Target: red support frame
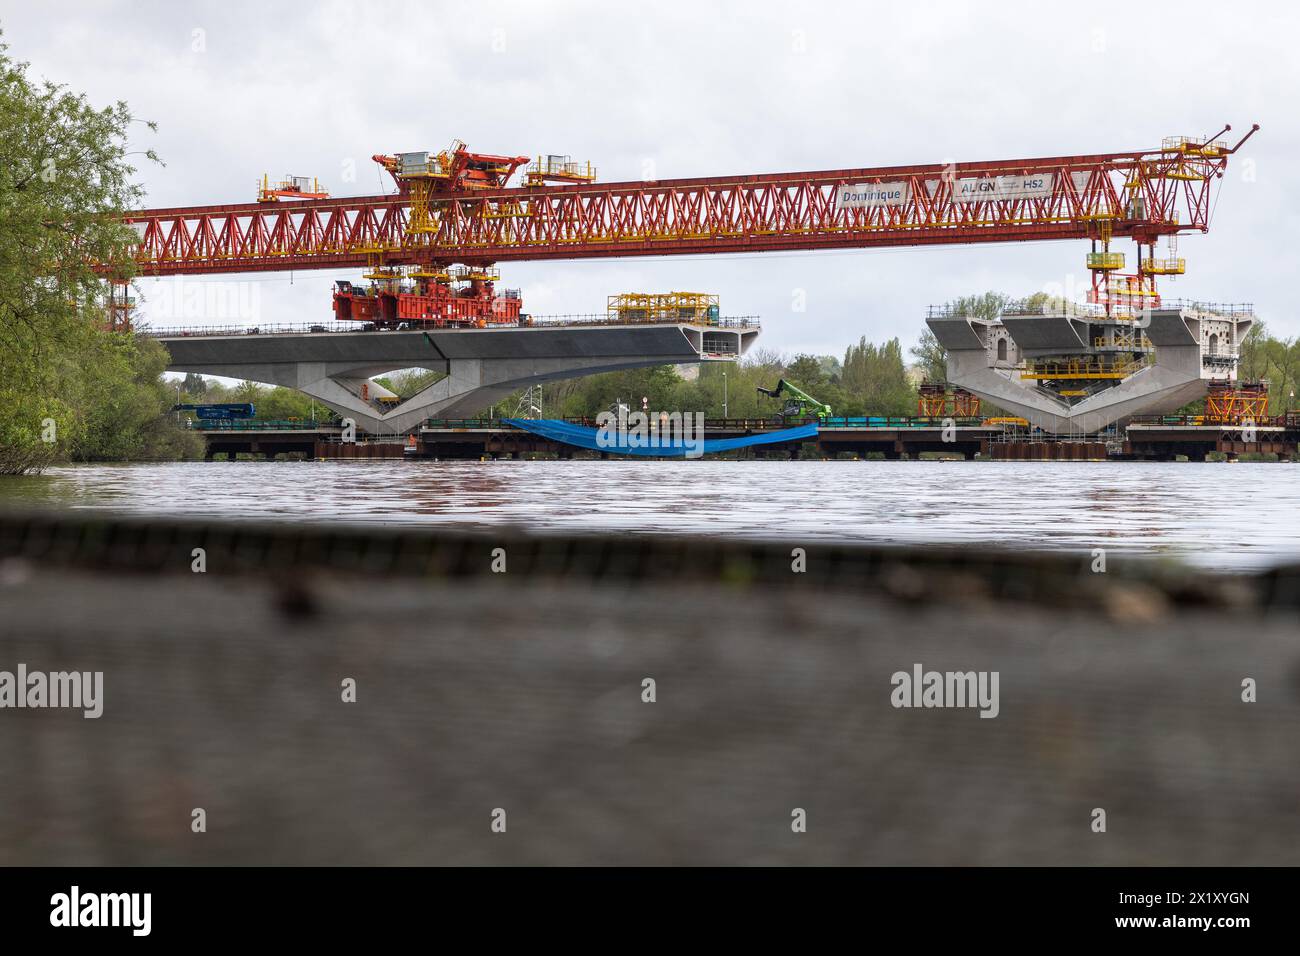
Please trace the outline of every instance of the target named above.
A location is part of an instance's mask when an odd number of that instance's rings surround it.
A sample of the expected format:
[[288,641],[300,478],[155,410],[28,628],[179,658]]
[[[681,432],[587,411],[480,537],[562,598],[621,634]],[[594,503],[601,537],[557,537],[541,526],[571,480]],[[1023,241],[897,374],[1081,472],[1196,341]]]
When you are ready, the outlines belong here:
[[[1159,236],[1209,229],[1211,186],[1240,144],[1205,155],[1176,150],[1021,160],[658,181],[481,189],[431,197],[437,228],[427,234],[407,231],[409,199],[402,195],[145,210],[125,217],[141,235],[138,263],[145,276],[365,267],[378,256],[387,265],[459,262],[474,265],[507,261],[883,247],[1098,237],[1103,221],[1113,235],[1152,244]],[[960,179],[995,177],[1051,177],[1050,193],[1032,198],[999,198],[964,201],[953,195]],[[836,190],[849,184],[906,183],[906,201],[867,208],[837,208]]]

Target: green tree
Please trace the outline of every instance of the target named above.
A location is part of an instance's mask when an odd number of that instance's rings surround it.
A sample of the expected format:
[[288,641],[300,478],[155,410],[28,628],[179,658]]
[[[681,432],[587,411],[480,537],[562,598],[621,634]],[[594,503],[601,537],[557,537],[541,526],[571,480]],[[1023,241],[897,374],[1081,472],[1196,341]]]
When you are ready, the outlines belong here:
[[818,389],[822,389],[828,383],[829,379],[821,357],[808,354],[799,354],[789,365],[784,376],[793,383],[816,397]]
[[1277,413],[1290,409],[1294,403],[1293,394],[1300,385],[1300,341],[1295,338],[1279,339],[1268,337],[1263,344],[1263,351],[1266,359],[1264,377],[1270,384],[1270,408]]
[[[290,419],[311,420],[313,413],[313,401],[310,396],[296,390],[279,386],[272,388],[263,388],[252,401],[255,405],[256,416],[261,419],[274,420],[286,420]],[[326,406],[315,405],[315,414],[318,419],[329,419],[333,415]]]
[[857,345],[848,347],[843,364],[842,385],[849,402],[843,403],[847,415],[852,408],[861,408],[861,414],[885,416],[900,416],[912,413],[915,407],[915,390],[908,380],[900,343],[897,337],[879,346],[868,342],[864,336]]
[[1010,301],[1010,297],[1002,293],[990,291],[980,294],[960,297],[946,304],[946,310],[954,314],[991,321],[997,319]]
[[909,354],[915,358],[925,381],[942,383],[947,381],[947,357],[946,350],[932,331],[927,327],[922,331],[917,344],[909,350]]
[[1066,311],[1070,310],[1070,303],[1063,297],[1050,295],[1049,293],[1040,291],[1032,294],[1025,298],[1024,307],[1027,312],[1037,312],[1045,314]]
[[164,409],[169,409],[175,398],[174,387],[161,378],[169,359],[165,349],[154,340],[119,334],[97,336],[92,352],[97,374],[70,379],[69,386],[77,389],[73,400],[86,427],[77,430],[69,455],[73,460],[88,461],[132,459],[142,460],[195,457],[202,453],[202,439],[199,435],[176,428],[172,416],[159,413]]
[[267,387],[251,380],[244,380],[232,389],[230,401],[256,404],[266,393]]
[[398,370],[386,376],[374,379],[377,383],[392,391],[403,399],[410,398],[442,378],[447,377],[445,372],[416,368]]
[[1264,321],[1256,320],[1242,341],[1239,350],[1239,359],[1238,372],[1240,379],[1248,381],[1259,381],[1267,376],[1268,365],[1267,344],[1270,340]]
[[123,211],[141,205],[142,191],[133,181],[134,168],[126,162],[128,129],[134,118],[124,103],[98,109],[58,84],[30,80],[26,65],[10,59],[7,46],[0,42],[0,473],[17,473],[40,468],[63,457],[162,453],[169,445],[184,446],[193,438],[163,435],[158,429],[169,428],[167,392],[160,386],[162,348],[104,329],[103,274],[124,280],[133,274],[135,232],[120,221]]
[[203,375],[194,372],[188,372],[185,376],[182,383],[182,392],[184,396],[188,396],[190,400],[198,400],[203,398],[208,390],[208,384]]

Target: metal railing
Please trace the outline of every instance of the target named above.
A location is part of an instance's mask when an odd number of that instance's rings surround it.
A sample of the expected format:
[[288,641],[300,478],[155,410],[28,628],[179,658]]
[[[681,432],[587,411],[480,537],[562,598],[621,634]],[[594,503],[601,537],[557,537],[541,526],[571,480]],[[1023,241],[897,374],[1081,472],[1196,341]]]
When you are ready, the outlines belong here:
[[359,432],[355,438],[345,441],[341,433],[332,433],[320,436],[319,441],[328,444],[346,444],[355,445],[378,444],[398,444],[407,445],[409,437],[408,433],[363,433]]
[[1151,275],[1181,275],[1186,273],[1186,258],[1176,257],[1177,258],[1153,259],[1142,260],[1140,267],[1142,272]]
[[420,424],[420,429],[491,429],[503,427],[498,419],[483,418],[467,419],[443,419],[429,418]]
[[[781,421],[774,418],[705,418],[704,427],[708,430],[735,431],[752,430],[776,430],[819,421],[816,417]],[[512,428],[500,419],[443,419],[429,418],[420,427],[431,430],[448,429],[505,430]],[[559,419],[546,419],[563,421],[570,424],[594,428],[601,424],[593,417],[567,416]],[[650,424],[657,425],[656,413],[651,413]],[[628,414],[636,413],[638,409],[629,409]],[[679,414],[696,414],[688,411]],[[526,416],[507,416],[512,418]]]
[[[326,324],[316,323],[282,323],[254,326],[226,325],[206,325],[169,328],[140,324],[136,326],[137,334],[155,338],[202,336],[275,335],[311,333],[364,333],[394,331],[376,328],[370,323],[351,322]],[[761,329],[761,322],[758,316],[737,316],[708,321],[689,321],[677,319],[649,320],[634,322],[612,319],[603,314],[584,315],[524,316],[525,321],[492,325],[489,329],[505,330],[519,328],[649,325],[687,325],[705,328]],[[398,331],[432,331],[443,327],[411,320],[408,328]]]
[[[1040,315],[1067,315],[1096,321],[1105,318],[1105,305],[1053,300],[1044,302],[1031,298],[1010,301],[1002,307],[1000,314],[1017,316]],[[1151,311],[1181,310],[1206,313],[1225,318],[1239,318],[1254,317],[1255,311],[1252,303],[1218,303],[1186,299],[1163,299],[1158,307],[1153,306]],[[978,318],[965,311],[947,304],[927,306],[926,318]],[[1132,318],[1133,314],[1142,314],[1142,307],[1112,307],[1112,317]]]
[[1256,314],[1252,303],[1215,303],[1196,300],[1182,299],[1164,300],[1163,309],[1180,309],[1186,311],[1204,312],[1228,318],[1237,318],[1252,317]]
[[1002,314],[1018,316],[1033,315],[1066,315],[1090,318],[1102,311],[1101,307],[1083,303],[1054,300],[1041,300],[1025,298],[1008,302],[1002,310]]
[[947,318],[977,318],[973,316],[966,310],[958,309],[948,304],[942,305],[928,305],[926,311],[926,319]]
[[[706,429],[727,431],[753,429],[772,430],[817,421],[813,418],[781,422],[771,418],[754,419],[706,418],[704,424]],[[500,418],[448,419],[429,418],[420,427],[427,429],[459,429],[504,430],[511,429]],[[593,417],[569,416],[557,419],[541,416],[550,420],[558,420],[571,424],[594,428],[601,424]],[[656,413],[651,413],[651,424],[657,424]],[[638,413],[639,409],[629,409],[627,414]],[[506,416],[513,418],[525,418],[528,416]],[[696,414],[690,411],[679,414]]]
[[[836,416],[820,419],[812,416],[801,418],[705,418],[704,423],[705,430],[716,432],[774,431],[812,423],[828,428],[941,428],[950,421],[960,427],[999,427],[1000,423],[987,420],[980,416]],[[195,430],[212,432],[291,431],[318,431],[327,433],[321,440],[334,441],[343,428],[338,421],[307,421],[292,419],[237,419],[233,420],[192,420],[189,427]],[[430,418],[420,424],[419,431],[467,430],[472,431],[510,431],[514,429],[501,418],[479,418],[450,419]],[[596,428],[601,424],[593,417],[567,416],[559,420],[575,425]],[[362,441],[397,441],[406,439],[406,434],[365,434]],[[652,414],[650,425],[656,425],[657,421]]]
[[[1037,300],[1021,299],[1007,302],[1000,310],[999,315],[1025,316],[1030,315],[1059,315],[1063,314],[1090,318],[1094,317],[1101,308],[1081,303],[1053,301],[1041,302]],[[927,307],[926,318],[983,318],[971,314],[966,310],[947,305],[931,305]]]
[[1196,155],[1215,156],[1227,149],[1227,142],[1223,140],[1207,140],[1203,137],[1180,136],[1167,136],[1162,139],[1162,151],[1170,151],[1177,150]]
[[1119,362],[1107,364],[1082,359],[1074,361],[1057,361],[1027,362],[1020,372],[1020,379],[1086,379],[1121,378],[1147,367],[1147,363],[1143,361]]
[[673,317],[637,319],[618,318],[600,314],[584,314],[586,315],[529,316],[526,325],[532,327],[603,325],[608,326],[651,325],[687,325],[710,329],[719,328],[729,328],[758,329],[762,327],[759,316],[740,316],[724,317],[712,320],[696,319],[685,319]]
[[1130,351],[1135,350],[1150,350],[1155,348],[1148,337],[1144,335],[1136,336],[1132,330],[1117,331],[1109,342],[1105,336],[1094,337],[1094,349],[1109,349]]
[[[1013,439],[1015,435],[1041,431],[1025,422],[1021,424],[1012,419],[945,416],[842,416],[823,419],[812,417],[781,420],[774,418],[705,418],[705,429],[711,432],[774,431],[806,424],[818,424],[824,428],[942,428],[950,418],[957,427],[987,429],[1004,433]],[[421,424],[420,429],[429,431],[450,430],[513,431],[500,418],[442,419],[430,418]],[[1149,415],[1131,417],[1132,425],[1167,425],[1241,427],[1241,423],[1235,423],[1207,415]],[[249,430],[282,426],[301,429],[340,429],[336,423],[271,422],[211,422],[206,430]],[[1282,415],[1255,419],[1255,427],[1300,429],[1300,410],[1294,410]],[[569,416],[559,419],[571,424],[595,428],[600,425],[595,418]],[[1102,431],[1084,436],[1074,436],[1078,440],[1096,440],[1118,435],[1117,428],[1111,426]],[[404,435],[366,435],[364,440],[405,441]]]
[[833,417],[823,419],[818,423],[824,428],[942,428],[949,421],[961,427],[975,427],[981,425],[983,418],[976,416],[875,416]]
[[319,323],[280,323],[273,325],[251,326],[227,325],[210,325],[188,326],[171,328],[154,326],[142,323],[136,325],[136,334],[157,338],[162,338],[207,335],[268,335],[337,332],[358,332],[363,330],[357,325],[349,326],[328,327]]
[[1100,270],[1109,270],[1123,268],[1125,261],[1125,254],[1121,252],[1096,252],[1086,254],[1086,268]]
[[[1227,428],[1240,428],[1246,425],[1245,421],[1231,421],[1222,417],[1202,414],[1203,415],[1159,415],[1133,416],[1130,420],[1130,425],[1149,426],[1171,425],[1178,426],[1203,426]],[[1300,412],[1293,411],[1283,415],[1258,417],[1251,420],[1254,428],[1300,428]]]
[[293,419],[192,419],[189,427],[194,430],[209,431],[241,431],[274,430],[283,431],[304,430],[340,429],[341,425],[335,421],[308,421]]
[[527,166],[525,172],[526,178],[562,178],[583,181],[592,181],[596,178],[597,170],[589,161],[575,161],[568,155],[548,155],[539,157]]

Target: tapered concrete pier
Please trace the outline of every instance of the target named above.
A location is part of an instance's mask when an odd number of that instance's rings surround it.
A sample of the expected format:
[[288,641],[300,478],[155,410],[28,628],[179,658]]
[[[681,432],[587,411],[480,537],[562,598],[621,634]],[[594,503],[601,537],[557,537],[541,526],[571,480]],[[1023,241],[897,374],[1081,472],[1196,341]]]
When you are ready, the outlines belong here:
[[948,380],[1053,435],[1091,434],[1138,414],[1167,414],[1205,395],[1210,381],[1235,382],[1239,348],[1254,320],[1246,310],[1188,306],[1153,310],[1122,320],[1086,313],[1006,313],[994,322],[957,314],[930,315],[926,322],[947,352]]

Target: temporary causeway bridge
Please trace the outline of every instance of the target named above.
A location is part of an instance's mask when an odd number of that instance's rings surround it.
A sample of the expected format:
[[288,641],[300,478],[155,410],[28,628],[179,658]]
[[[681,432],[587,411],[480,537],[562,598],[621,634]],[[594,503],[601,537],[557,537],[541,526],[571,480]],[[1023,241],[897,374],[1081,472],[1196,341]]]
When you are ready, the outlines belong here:
[[[888,460],[920,457],[921,453],[936,452],[972,460],[978,455],[999,460],[1174,460],[1180,455],[1196,461],[1215,451],[1231,458],[1247,453],[1276,454],[1283,457],[1300,454],[1300,412],[1272,422],[1251,426],[1208,422],[1202,418],[1170,416],[1134,420],[1124,428],[1101,435],[1046,439],[1013,422],[973,419],[860,417],[787,422],[765,419],[705,419],[704,426],[705,453],[711,453],[713,441],[739,442],[757,457],[798,457],[807,445],[824,457],[881,455]],[[194,422],[207,441],[207,458],[249,456],[272,459],[283,454],[318,459],[438,458],[443,459],[514,458],[537,455],[560,457],[618,457],[618,448],[599,452],[557,437],[553,420],[481,419],[428,419],[410,435],[363,435],[349,442],[340,423],[246,420]],[[599,426],[591,419],[565,419],[562,424],[590,430]]]

